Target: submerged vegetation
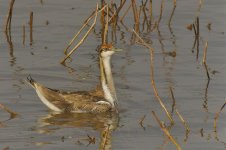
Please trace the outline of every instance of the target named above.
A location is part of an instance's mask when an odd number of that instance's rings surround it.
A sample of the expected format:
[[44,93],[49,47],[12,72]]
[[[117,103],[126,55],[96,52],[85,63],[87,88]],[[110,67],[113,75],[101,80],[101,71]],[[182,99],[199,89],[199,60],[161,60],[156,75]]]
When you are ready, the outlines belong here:
[[[168,119],[163,121],[158,117],[158,113],[150,109],[150,114],[146,114],[138,120],[138,124],[145,130],[146,129],[145,122],[151,117],[155,120],[164,134],[175,146],[179,150],[183,149],[183,144],[174,133],[172,129],[173,127],[180,128],[180,124],[184,125],[185,135],[184,142],[186,143],[188,139],[195,131],[190,127],[189,122],[184,115],[179,112],[180,108],[177,104],[178,98],[174,95],[173,88],[169,87],[171,98],[167,101],[162,98],[161,90],[157,89],[158,82],[155,78],[155,60],[156,51],[153,47],[154,43],[150,40],[146,39],[145,35],[155,32],[161,37],[160,28],[164,13],[170,13],[167,23],[170,32],[174,37],[172,30],[174,15],[177,8],[177,0],[171,0],[172,8],[171,12],[163,12],[166,4],[165,0],[161,0],[161,4],[159,8],[159,14],[156,15],[153,11],[153,0],[144,0],[140,1],[132,0],[128,1],[122,0],[118,2],[101,0],[87,17],[79,30],[68,43],[68,45],[62,51],[64,56],[60,61],[61,64],[65,66],[73,61],[75,61],[72,54],[84,44],[89,35],[96,32],[96,28],[101,27],[100,32],[101,41],[100,46],[110,44],[117,45],[117,33],[119,28],[122,28],[126,30],[126,37],[130,37],[129,39],[131,46],[143,46],[148,50],[150,58],[150,84],[151,86],[159,107]],[[69,114],[70,121],[59,121],[63,118],[69,118],[63,114],[50,114],[49,116],[40,120],[45,124],[50,124],[62,126],[86,127],[89,122],[94,122],[94,128],[100,128],[100,149],[110,149],[112,144],[112,132],[118,128],[120,128],[118,116],[112,116],[108,114],[102,116],[98,116],[102,119],[96,119],[86,120],[85,118],[94,118],[94,116],[90,114],[86,114],[86,115],[80,123],[70,119],[80,119],[79,114]],[[198,54],[202,53],[203,57],[202,62],[205,73],[203,75],[203,79],[207,78],[206,95],[211,77],[210,69],[207,64],[207,56],[208,41],[202,38],[200,32],[200,22],[199,15],[203,4],[203,0],[199,0],[197,7],[197,12],[194,21],[183,28],[194,31],[192,53],[196,52],[196,60],[200,59]],[[4,28],[6,39],[10,49],[10,56],[14,58],[13,44],[11,36],[11,25],[15,0],[10,0],[9,5],[8,14],[7,14]],[[225,102],[220,109],[216,111],[215,117],[211,120],[213,123],[213,133],[214,131],[216,141],[219,141],[225,145],[224,139],[219,139],[217,132],[219,116],[226,104]],[[75,143],[82,145],[88,141],[88,145],[97,143],[97,138],[87,134],[87,137],[78,139],[77,138]],[[29,21],[29,45],[33,46],[33,17],[34,13],[31,10]],[[12,111],[1,103],[0,105],[1,109],[10,114],[10,118],[6,121],[13,119],[19,115],[16,112]],[[181,57],[177,55],[176,49],[168,52],[163,51],[162,54],[174,58]],[[22,24],[22,44],[25,45],[26,37],[26,25]],[[132,24],[128,24],[124,20],[129,16],[133,19]],[[6,128],[5,121],[0,121],[0,128]],[[207,109],[207,101],[206,99],[203,105],[204,109]],[[211,31],[211,23],[207,23],[207,28]],[[169,103],[172,103],[171,112],[168,106]],[[204,48],[201,53],[200,43]],[[44,1],[40,0],[40,4],[44,5]],[[203,135],[203,127],[200,131],[201,135]],[[162,46],[161,38],[159,38],[159,42]],[[176,48],[175,40],[171,43],[173,43]],[[62,136],[62,140],[67,139]],[[157,18],[153,16],[158,16]]]

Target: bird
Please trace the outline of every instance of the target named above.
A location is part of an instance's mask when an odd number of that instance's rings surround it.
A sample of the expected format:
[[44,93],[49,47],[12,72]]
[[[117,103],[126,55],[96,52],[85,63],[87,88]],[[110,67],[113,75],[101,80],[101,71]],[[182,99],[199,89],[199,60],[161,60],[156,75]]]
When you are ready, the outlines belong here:
[[117,51],[121,51],[121,49],[116,48],[111,44],[104,44],[100,46],[99,51],[100,77],[101,75],[101,87],[103,92],[103,96],[93,94],[91,91],[75,91],[71,92],[59,90],[54,89],[47,87],[40,83],[35,81],[30,74],[27,78],[27,82],[33,87],[41,101],[52,111],[61,112],[84,113],[95,113],[114,112],[118,113],[118,102],[115,89],[112,73],[111,68],[111,56]]

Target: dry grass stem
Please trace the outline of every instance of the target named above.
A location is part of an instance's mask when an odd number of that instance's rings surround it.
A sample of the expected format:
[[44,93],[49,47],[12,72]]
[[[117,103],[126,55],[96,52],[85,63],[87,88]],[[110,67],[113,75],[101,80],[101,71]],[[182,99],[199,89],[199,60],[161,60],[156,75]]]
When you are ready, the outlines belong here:
[[186,132],[190,132],[190,129],[188,125],[182,116],[176,108],[175,112],[176,110],[176,113],[181,121],[185,127],[186,128]]
[[64,64],[67,58],[69,58],[72,53],[82,44],[89,34],[90,32],[93,28],[96,23],[98,11],[98,3],[96,8],[94,20],[88,31],[87,31],[83,37],[77,44],[66,56],[61,62],[61,64]]
[[209,81],[210,79],[210,77],[208,69],[206,62],[206,56],[207,52],[208,42],[207,43],[206,41],[204,50],[203,55],[203,61],[202,61],[204,65],[206,72],[206,74],[208,78]]
[[117,20],[119,13],[123,7],[126,1],[127,0],[121,0],[120,5],[118,8],[119,9],[115,8],[117,9],[116,11],[109,20],[109,21],[111,24],[113,19],[117,24]]
[[5,23],[5,32],[11,32],[11,24],[13,9],[13,7],[15,0],[10,0],[10,2],[8,12]]
[[176,2],[175,1],[177,0],[174,0],[174,6],[170,16],[170,18],[168,22],[168,26],[172,25],[171,24],[172,18],[173,18],[176,7]]
[[165,126],[160,120],[157,116],[153,110],[152,113],[157,122],[162,130],[165,134],[173,143],[174,145],[175,143],[175,145],[178,150],[182,150],[180,145],[178,143],[170,133],[169,131]]
[[[82,26],[75,36],[71,39],[68,45],[64,50],[64,54],[66,55],[68,50],[71,46],[75,40],[82,31],[88,24],[92,18],[96,15],[96,10],[94,10],[91,14],[84,22]],[[107,6],[104,6],[104,7],[100,9],[97,13],[102,12],[105,8]]]
[[120,19],[121,23],[122,22],[130,9],[132,5],[132,2],[126,10],[124,14]]
[[29,22],[30,32],[30,45],[32,45],[33,41],[33,12],[30,12],[30,18]]
[[149,16],[150,14],[149,23],[150,28],[151,27],[153,19],[153,4],[152,0],[150,0],[149,3]]
[[134,28],[136,32],[139,32],[139,14],[137,9],[136,2],[135,0],[131,0],[132,4],[132,6],[134,18],[135,27]]
[[8,108],[2,104],[0,104],[0,108],[4,110],[5,111],[10,114],[10,119],[12,119],[16,117],[17,116],[19,115],[17,113],[12,111]]
[[170,87],[170,91],[173,102],[172,107],[172,109],[171,113],[173,114],[173,113],[175,109],[176,103],[174,95],[172,88],[173,87]]
[[164,6],[164,0],[162,0],[161,3],[160,9],[160,13],[158,21],[158,27],[162,18]]
[[107,11],[106,20],[104,22],[104,30],[102,40],[103,38],[103,43],[101,44],[106,44],[108,40],[107,36],[108,38],[108,18],[109,10],[107,5],[106,9],[107,7],[106,13]]
[[134,34],[137,36],[141,43],[143,45],[150,50],[151,64],[151,81],[154,92],[157,99],[163,109],[166,113],[168,117],[171,122],[171,124],[174,124],[174,121],[171,115],[164,104],[160,97],[158,93],[158,90],[157,90],[154,78],[154,67],[153,62],[154,62],[153,58],[154,60],[153,52],[154,54],[154,49],[147,44],[133,29]]
[[221,107],[219,111],[215,114],[214,121],[214,131],[217,132],[217,122],[220,114],[224,107],[225,107],[226,103],[226,101]]
[[22,42],[24,46],[25,44],[25,36],[26,38],[25,31],[25,26],[24,24],[22,28],[23,36],[23,41]]

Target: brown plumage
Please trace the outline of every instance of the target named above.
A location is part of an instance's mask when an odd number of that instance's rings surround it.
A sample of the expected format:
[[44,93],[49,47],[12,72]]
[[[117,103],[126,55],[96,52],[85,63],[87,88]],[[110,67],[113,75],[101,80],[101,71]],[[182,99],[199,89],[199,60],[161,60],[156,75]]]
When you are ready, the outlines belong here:
[[110,111],[116,111],[117,113],[117,99],[114,84],[112,75],[111,70],[111,66],[110,62],[111,60],[111,56],[115,51],[120,50],[115,48],[111,45],[105,45],[100,48],[100,63],[101,85],[101,90],[96,90],[87,92],[85,91],[70,92],[66,92],[49,88],[46,87],[32,79],[30,75],[27,78],[28,83],[35,89],[37,94],[41,100],[46,106],[52,110],[56,111],[65,112],[81,112],[100,113]]
[[[71,92],[66,92],[49,88],[46,87],[39,83],[38,83],[31,78],[31,75],[27,78],[29,82],[36,91],[36,92],[39,91],[48,102],[54,106],[59,109],[52,109],[56,111],[73,112],[84,112],[99,113],[104,112],[111,111],[111,104],[104,99],[104,97],[96,96],[97,94],[94,92],[81,91]],[[44,102],[47,106],[49,105]],[[43,101],[41,97],[40,99]]]

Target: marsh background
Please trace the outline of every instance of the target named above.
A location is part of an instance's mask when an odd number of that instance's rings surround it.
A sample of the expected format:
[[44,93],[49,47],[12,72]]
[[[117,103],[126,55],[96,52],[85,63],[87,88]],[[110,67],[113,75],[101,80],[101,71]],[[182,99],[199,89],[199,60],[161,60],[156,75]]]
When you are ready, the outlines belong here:
[[[0,128],[0,149],[7,147],[18,150],[35,149],[98,149],[100,145],[102,122],[96,122],[84,115],[60,116],[53,116],[38,98],[33,89],[26,85],[24,81],[29,73],[38,81],[50,87],[68,90],[82,90],[93,89],[99,82],[98,58],[95,49],[101,42],[100,34],[101,26],[95,27],[96,34],[92,33],[80,48],[73,55],[73,61],[65,66],[59,63],[63,56],[63,50],[68,42],[79,29],[84,21],[96,6],[96,1],[64,0],[43,0],[43,4],[38,0],[21,0],[15,2],[13,11],[11,35],[13,48],[9,46],[4,33],[4,21],[7,14],[9,2],[8,0],[0,0],[0,102],[19,114],[16,118],[8,120],[9,114],[1,110],[0,119],[4,126]],[[171,127],[171,132],[183,149],[216,150],[225,149],[226,129],[225,110],[219,115],[217,135],[214,131],[213,124],[215,114],[225,102],[226,84],[226,64],[225,38],[226,21],[225,0],[204,0],[202,7],[198,12],[199,0],[178,0],[176,8],[170,28],[167,24],[173,5],[173,1],[165,1],[162,19],[159,28],[150,33],[141,32],[142,36],[150,42],[155,51],[154,65],[155,69],[155,81],[160,95],[167,107],[171,110],[172,102],[169,87],[173,87],[177,107],[187,122],[191,130],[186,139],[184,126],[176,116],[175,125]],[[174,145],[165,136],[151,114],[152,110],[156,112],[161,119],[168,123],[167,118],[155,98],[150,79],[150,58],[149,51],[141,45],[131,44],[131,34],[122,27],[117,29],[117,39],[115,43],[116,47],[123,48],[124,52],[116,53],[113,57],[113,74],[121,111],[117,128],[111,133],[111,149],[175,149]],[[198,14],[200,21],[200,47],[198,59],[196,49],[192,49],[194,41],[194,32],[186,29],[187,25],[193,23]],[[209,42],[207,53],[207,63],[210,73],[211,79],[209,83],[202,62],[203,51],[205,41]],[[29,37],[29,15],[32,10],[34,12],[33,33],[33,42],[30,46]],[[153,15],[156,20],[159,15],[160,1],[153,1]],[[125,19],[125,25],[133,27],[133,15],[128,15]],[[90,144],[83,138],[87,138],[87,134],[96,138],[96,142]],[[24,24],[26,29],[26,39],[24,46],[22,42],[22,28]],[[176,57],[168,56],[167,52],[176,51]],[[139,121],[144,115],[143,127],[139,126]],[[211,22],[211,30],[206,27]]]

